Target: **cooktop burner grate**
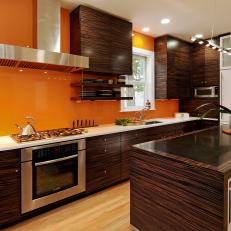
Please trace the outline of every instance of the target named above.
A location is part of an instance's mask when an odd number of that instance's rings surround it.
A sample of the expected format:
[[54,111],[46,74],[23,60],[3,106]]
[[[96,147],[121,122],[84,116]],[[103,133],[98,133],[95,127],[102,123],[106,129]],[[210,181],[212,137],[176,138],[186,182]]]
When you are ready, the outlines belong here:
[[85,130],[83,129],[61,128],[62,129],[56,129],[40,131],[33,135],[26,136],[17,134],[10,135],[15,141],[19,143],[40,140],[52,138],[63,137],[67,136],[78,135],[83,134]]

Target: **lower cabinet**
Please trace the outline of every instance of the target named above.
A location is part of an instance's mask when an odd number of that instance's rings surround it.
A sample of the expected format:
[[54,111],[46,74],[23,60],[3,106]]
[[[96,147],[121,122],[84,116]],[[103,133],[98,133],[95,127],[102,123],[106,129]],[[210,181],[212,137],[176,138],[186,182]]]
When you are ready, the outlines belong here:
[[86,160],[87,169],[86,172],[86,189],[88,193],[93,192],[98,190],[109,186],[119,181],[120,181],[120,174],[121,176],[120,169],[121,162],[120,145],[120,134],[112,134],[114,135],[100,136],[87,139]]
[[130,174],[129,169],[130,162],[129,158],[129,154],[131,150],[133,145],[140,143],[147,142],[152,140],[156,140],[168,137],[186,133],[216,125],[217,122],[211,121],[190,121],[181,123],[166,125],[155,127],[130,131],[121,133],[88,138],[87,141],[87,192],[93,192],[100,189],[111,185],[117,182],[122,181],[128,179]]
[[12,222],[16,220],[20,217],[21,209],[20,210],[21,206],[20,200],[21,201],[20,178],[20,150],[14,150],[12,151],[0,152],[0,225]]

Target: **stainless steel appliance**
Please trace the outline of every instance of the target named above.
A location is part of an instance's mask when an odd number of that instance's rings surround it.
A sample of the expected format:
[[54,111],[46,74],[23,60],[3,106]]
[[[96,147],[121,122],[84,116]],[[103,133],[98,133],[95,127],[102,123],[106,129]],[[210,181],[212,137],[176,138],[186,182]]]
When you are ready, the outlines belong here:
[[218,97],[219,95],[219,90],[218,86],[212,86],[208,87],[198,87],[194,88],[194,97],[200,98],[209,97]]
[[63,199],[80,193],[86,190],[86,164],[85,139],[52,144],[22,149],[21,154],[21,179],[22,185],[21,208],[21,212],[25,213],[49,204]]
[[60,39],[61,35],[60,33],[61,15],[61,0],[37,0],[37,49],[26,47],[21,47],[12,45],[4,44],[0,44],[0,66],[4,66],[22,68],[27,68],[39,70],[47,70],[67,72],[77,71],[82,69],[89,68],[89,57],[87,57],[65,53],[61,53]]

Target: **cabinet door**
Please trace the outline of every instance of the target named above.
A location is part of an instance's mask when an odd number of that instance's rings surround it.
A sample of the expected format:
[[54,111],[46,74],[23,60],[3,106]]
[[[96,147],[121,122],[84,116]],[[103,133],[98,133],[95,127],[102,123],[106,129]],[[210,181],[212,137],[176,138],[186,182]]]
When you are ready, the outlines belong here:
[[108,187],[114,183],[120,181],[120,167],[121,163],[120,148],[120,134],[114,134],[112,135],[95,137],[87,139],[86,164],[87,192],[93,192],[102,188]]
[[20,190],[20,152],[21,151],[18,150],[14,151],[0,152],[0,224],[8,223],[17,220],[20,216],[21,211],[20,210],[21,191]]
[[190,98],[191,94],[191,78],[190,80],[191,72],[191,45],[188,43],[180,40],[173,37],[169,36],[167,42],[167,49],[168,47],[167,54],[168,58],[167,79],[167,85],[168,99],[181,99]]
[[205,80],[204,85],[207,86],[219,86],[220,84],[220,55],[218,51],[207,47],[205,47]]
[[[76,53],[72,48],[72,44],[71,47],[71,53],[78,54],[89,57],[89,62],[90,66],[88,71],[97,72],[103,72],[101,73],[107,72],[110,68],[111,59],[110,58],[110,40],[109,36],[110,32],[110,21],[107,15],[103,13],[84,6],[80,6],[79,8],[71,13],[71,21],[75,20],[75,14],[79,14],[79,21],[70,23],[72,27],[76,27],[76,30],[79,29],[79,41],[75,41],[71,35],[71,44],[75,43],[79,42],[78,47],[79,45],[79,54],[77,49]],[[71,28],[71,31],[75,29]]]
[[132,73],[132,25],[131,23],[115,17],[110,18],[111,26],[111,34],[110,32],[111,38],[111,63],[112,73],[117,74],[127,75],[131,75]]
[[[224,52],[221,57],[221,69],[230,69],[231,67],[231,56],[227,55],[229,54],[224,54]],[[231,43],[230,36],[224,36],[226,37],[221,37],[220,42],[221,42],[221,46],[225,48],[231,48]]]
[[71,39],[71,54],[80,54],[89,57],[90,68],[85,71],[100,73],[117,74],[132,74],[132,24],[126,21],[94,9],[80,5],[78,8],[71,12]]
[[193,87],[204,86],[205,84],[205,47],[203,46],[198,45],[194,45],[192,49],[192,83]]
[[[231,83],[231,69],[227,70],[223,70],[221,74],[221,101],[222,105],[231,109],[231,93],[230,89]],[[229,114],[226,114],[222,113],[221,116],[221,121],[224,123],[230,123],[231,118]]]

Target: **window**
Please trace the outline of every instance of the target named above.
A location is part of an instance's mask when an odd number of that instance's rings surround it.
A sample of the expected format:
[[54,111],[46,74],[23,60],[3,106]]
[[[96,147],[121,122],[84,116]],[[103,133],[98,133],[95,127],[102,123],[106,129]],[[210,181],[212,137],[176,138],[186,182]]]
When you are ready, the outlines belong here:
[[126,84],[132,84],[135,88],[122,88],[122,97],[133,97],[133,100],[125,100],[121,101],[121,111],[134,111],[141,110],[145,108],[145,103],[148,99],[151,103],[151,109],[154,109],[154,52],[142,49],[137,48],[133,48],[133,76],[126,76]]

